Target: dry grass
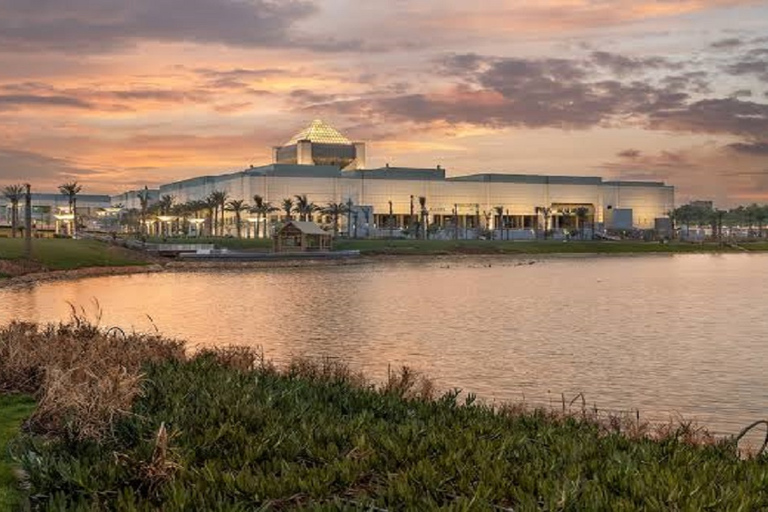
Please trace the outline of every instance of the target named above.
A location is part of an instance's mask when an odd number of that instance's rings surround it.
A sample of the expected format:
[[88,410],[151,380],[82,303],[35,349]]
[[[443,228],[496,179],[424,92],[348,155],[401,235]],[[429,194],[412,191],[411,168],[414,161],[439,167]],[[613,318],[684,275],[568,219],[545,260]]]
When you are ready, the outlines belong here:
[[307,380],[311,382],[322,381],[342,382],[357,387],[370,387],[371,385],[362,373],[353,371],[348,365],[334,358],[328,357],[317,359],[313,359],[302,357],[295,357],[281,371],[290,377],[294,378]]
[[155,335],[134,333],[128,334],[119,329],[105,330],[77,315],[73,315],[71,322],[44,326],[30,323],[14,322],[0,330],[0,393],[29,393],[37,398],[38,406],[27,424],[32,431],[45,434],[66,434],[81,438],[99,438],[108,432],[115,419],[128,413],[135,398],[141,391],[141,367],[147,363],[185,358],[184,344]]
[[195,357],[212,357],[216,359],[218,363],[225,367],[244,372],[252,371],[261,368],[265,368],[271,365],[265,359],[261,350],[245,346],[225,346],[227,347],[205,348],[197,352]]
[[[648,421],[641,419],[639,411],[617,411],[587,407],[584,395],[580,394],[569,402],[563,397],[562,408],[533,408],[522,402],[501,404],[494,409],[498,414],[512,418],[533,415],[539,415],[554,423],[573,421],[588,423],[596,426],[601,437],[618,435],[633,441],[648,440],[658,442],[673,440],[691,446],[714,446],[727,440],[716,436],[704,427],[682,417],[671,417],[666,421]],[[743,456],[756,456],[760,453],[745,451]]]
[[434,381],[407,366],[402,366],[397,372],[388,367],[388,377],[381,390],[386,393],[393,393],[403,398],[409,399],[432,400],[435,398],[437,389]]

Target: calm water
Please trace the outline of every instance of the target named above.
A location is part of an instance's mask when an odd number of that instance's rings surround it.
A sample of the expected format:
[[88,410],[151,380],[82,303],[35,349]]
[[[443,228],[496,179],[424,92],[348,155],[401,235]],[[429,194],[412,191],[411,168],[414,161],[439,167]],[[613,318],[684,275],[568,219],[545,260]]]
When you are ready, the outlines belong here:
[[0,324],[15,318],[47,322],[68,317],[71,302],[93,312],[96,298],[104,312],[102,323],[153,331],[152,322],[164,333],[205,345],[236,343],[262,346],[269,358],[282,362],[293,355],[338,356],[378,378],[386,374],[387,365],[409,364],[431,375],[442,388],[459,387],[488,399],[521,400],[536,404],[559,403],[561,392],[571,397],[582,391],[590,404],[609,409],[638,409],[646,419],[667,419],[671,413],[694,419],[721,433],[735,433],[746,423],[768,416],[768,305],[768,255],[680,255],[667,256],[524,259],[479,257],[383,262],[341,267],[176,273],[97,278],[0,290]]

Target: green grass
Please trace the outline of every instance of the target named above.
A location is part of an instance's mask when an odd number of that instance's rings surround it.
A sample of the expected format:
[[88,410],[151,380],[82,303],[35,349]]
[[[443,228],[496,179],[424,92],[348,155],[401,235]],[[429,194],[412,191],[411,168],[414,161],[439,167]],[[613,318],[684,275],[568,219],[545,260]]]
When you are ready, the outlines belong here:
[[[50,239],[33,239],[33,260],[49,270],[64,270],[88,267],[121,266],[142,265],[147,264],[147,260],[142,254],[118,247],[111,246],[94,240]],[[11,260],[24,260],[24,243],[23,239],[0,238],[0,259]]]
[[15,437],[22,422],[34,410],[34,402],[30,397],[16,395],[12,396],[0,395],[0,510],[15,510],[21,504],[21,496],[17,488],[18,483],[13,471],[7,448],[9,441]]
[[401,393],[357,386],[347,378],[320,378],[265,369],[245,372],[223,367],[210,356],[187,362],[165,363],[148,367],[144,391],[133,408],[134,414],[115,425],[113,438],[102,441],[43,441],[31,439],[14,445],[30,475],[32,506],[41,510],[88,510],[106,508],[114,510],[363,510],[373,506],[390,510],[491,510],[499,506],[516,510],[765,510],[768,506],[768,461],[764,458],[740,460],[731,444],[697,446],[683,442],[687,429],[682,427],[661,441],[631,439],[587,421],[539,412],[503,413],[450,394],[436,400],[410,399]]
[[749,251],[768,251],[768,242],[746,242],[740,243],[740,247],[741,247]]
[[[629,241],[540,241],[426,240],[338,239],[333,243],[336,250],[357,250],[366,255],[432,255],[455,254],[528,254],[592,253],[605,254],[640,253],[686,253],[719,252],[740,252],[739,249],[714,243],[693,243],[673,242],[665,245],[655,242]],[[248,250],[269,251],[273,245],[270,239],[201,238],[197,239],[167,239],[167,243],[210,243],[219,247],[237,250]],[[751,242],[742,244],[745,249],[752,251],[768,251],[768,242]],[[161,242],[161,239],[151,239],[150,242]]]
[[458,254],[525,254],[594,253],[604,254],[637,253],[688,253],[711,252],[737,252],[739,250],[715,243],[699,244],[674,242],[667,244],[661,244],[657,242],[625,241],[524,241],[499,241],[465,240],[456,241],[442,240],[340,240],[335,245],[335,249],[344,249],[359,250],[364,254],[423,255]]

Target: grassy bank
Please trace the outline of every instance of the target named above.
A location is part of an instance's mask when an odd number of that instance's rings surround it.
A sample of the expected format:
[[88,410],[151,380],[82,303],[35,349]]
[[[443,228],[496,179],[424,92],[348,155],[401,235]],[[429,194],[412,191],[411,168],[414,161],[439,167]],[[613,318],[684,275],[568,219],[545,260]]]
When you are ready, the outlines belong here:
[[1,272],[7,275],[15,275],[34,271],[57,270],[68,270],[92,267],[112,267],[140,265],[148,264],[148,259],[141,253],[91,240],[55,239],[33,239],[33,256],[31,261],[25,259],[24,250],[24,243],[23,239],[0,238],[0,262],[5,261],[4,268],[0,268]]
[[739,249],[715,243],[701,244],[681,243],[677,242],[666,244],[655,242],[621,241],[617,242],[609,241],[530,241],[436,240],[341,240],[334,246],[338,249],[356,249],[365,254],[376,255],[430,255],[453,254],[558,254],[579,253],[583,254],[662,253],[736,252],[740,252]]
[[602,418],[580,409],[571,414],[517,407],[493,408],[454,393],[436,396],[429,382],[406,370],[391,373],[388,382],[375,386],[339,363],[298,361],[278,369],[244,348],[184,355],[179,344],[150,336],[101,331],[78,320],[74,324],[46,328],[18,323],[0,331],[0,390],[33,392],[40,402],[23,437],[12,444],[12,452],[29,476],[29,504],[40,510],[224,510],[347,509],[428,510],[445,507],[461,510],[621,510],[645,508],[656,510],[755,510],[768,508],[768,458],[740,459],[732,442],[718,442],[686,424],[654,428],[623,418]]
[[[548,241],[450,240],[423,240],[339,239],[334,242],[334,248],[338,250],[358,250],[365,255],[437,255],[460,254],[559,254],[578,253],[585,254],[594,253],[601,254],[644,253],[700,253],[723,252],[768,251],[768,242],[746,242],[737,247],[712,242],[704,243],[695,243],[673,242],[665,245],[655,242],[629,241]],[[200,239],[168,239],[169,243],[204,243],[235,250],[270,251],[272,246],[271,240],[264,239],[202,238]],[[160,239],[153,239],[152,242],[160,242]]]
[[22,395],[0,395],[0,510],[16,510],[22,505],[22,495],[19,491],[19,482],[14,473],[10,457],[7,449],[9,441],[18,435],[22,421],[31,414],[34,408],[34,401],[29,397]]

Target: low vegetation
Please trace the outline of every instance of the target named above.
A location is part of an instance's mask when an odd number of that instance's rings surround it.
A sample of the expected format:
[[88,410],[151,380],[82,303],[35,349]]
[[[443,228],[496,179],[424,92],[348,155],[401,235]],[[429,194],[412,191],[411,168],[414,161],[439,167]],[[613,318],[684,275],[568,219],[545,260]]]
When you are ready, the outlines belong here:
[[[402,239],[397,240],[379,239],[351,239],[339,238],[334,243],[334,250],[358,250],[365,255],[436,255],[459,254],[544,254],[577,253],[585,254],[666,253],[739,252],[768,250],[768,242],[746,242],[739,246],[714,242],[702,243],[672,242],[664,244],[657,242],[629,241],[512,241],[490,240],[424,240]],[[266,252],[272,249],[272,241],[268,239],[207,238],[174,238],[164,240],[168,243],[192,243],[213,244],[220,248]],[[147,242],[161,242],[161,239],[151,239]]]
[[653,426],[620,417],[602,417],[584,408],[554,412],[513,407],[492,407],[455,392],[438,395],[430,382],[406,368],[391,372],[388,381],[375,385],[339,362],[298,360],[278,369],[251,349],[235,348],[187,353],[181,343],[158,336],[100,329],[76,317],[70,323],[52,326],[15,323],[0,330],[0,394],[31,393],[39,404],[25,424],[24,433],[11,442],[10,453],[25,472],[26,498],[31,508],[45,510],[238,510],[306,508],[333,510],[426,510],[442,507],[472,510],[742,509],[755,510],[768,508],[768,458],[741,459],[733,441],[715,439],[688,424]]
[[144,265],[148,264],[148,259],[141,253],[91,240],[82,240],[50,238],[33,240],[33,257],[31,261],[25,259],[24,246],[24,240],[20,238],[0,238],[0,263],[3,263],[0,272],[10,276],[36,271],[55,270],[68,270],[91,267],[102,267]]
[[15,473],[9,454],[5,448],[10,440],[16,436],[23,420],[33,412],[34,402],[30,397],[22,395],[6,395],[0,394],[0,510],[16,510],[22,505],[22,497],[19,487],[19,481]]
[[737,247],[716,243],[691,243],[675,242],[663,244],[656,242],[628,241],[492,241],[477,240],[340,240],[334,247],[338,249],[355,249],[364,254],[379,255],[428,255],[461,254],[564,254],[572,253],[593,254],[654,253],[738,252],[744,250]]

